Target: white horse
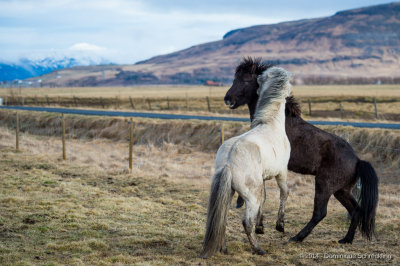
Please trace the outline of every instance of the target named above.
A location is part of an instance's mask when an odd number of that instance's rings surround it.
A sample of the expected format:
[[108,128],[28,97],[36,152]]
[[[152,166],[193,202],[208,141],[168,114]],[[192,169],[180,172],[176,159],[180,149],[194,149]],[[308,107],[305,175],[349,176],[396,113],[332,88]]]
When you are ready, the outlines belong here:
[[265,200],[264,187],[264,181],[275,177],[281,190],[281,202],[279,210],[277,223],[283,223],[284,209],[288,193],[286,181],[287,175],[287,166],[290,155],[290,145],[285,130],[285,98],[290,95],[291,86],[289,82],[290,74],[282,68],[271,67],[258,77],[259,89],[258,93],[260,96],[257,104],[255,116],[251,125],[251,130],[224,143],[220,149],[217,156],[215,173],[212,179],[208,210],[206,230],[201,257],[208,258],[218,251],[226,253],[225,236],[227,215],[235,190],[244,199],[246,206],[242,222],[252,248],[258,254],[264,254],[257,241],[253,230],[256,219],[261,219],[262,207]]

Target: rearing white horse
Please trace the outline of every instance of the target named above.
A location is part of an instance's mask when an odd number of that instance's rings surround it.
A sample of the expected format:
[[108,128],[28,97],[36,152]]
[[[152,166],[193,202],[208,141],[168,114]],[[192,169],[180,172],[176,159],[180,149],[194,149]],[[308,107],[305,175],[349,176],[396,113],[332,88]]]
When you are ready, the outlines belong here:
[[[260,88],[258,92],[260,96],[257,103],[255,117],[251,125],[251,130],[222,145],[217,155],[215,173],[212,179],[208,210],[206,230],[201,257],[206,258],[211,256],[217,251],[226,252],[225,237],[227,215],[233,195],[235,191],[244,199],[246,206],[242,222],[252,248],[258,254],[264,254],[257,241],[253,230],[257,219],[261,219],[262,210],[261,209],[265,199],[264,190],[264,181],[275,177],[281,190],[281,202],[278,214],[278,222],[283,223],[284,210],[288,192],[286,181],[287,175],[287,166],[290,155],[290,145],[285,130],[285,98],[290,95],[291,86],[289,82],[290,73],[281,68],[271,67],[258,77]],[[226,152],[220,152],[221,148]]]

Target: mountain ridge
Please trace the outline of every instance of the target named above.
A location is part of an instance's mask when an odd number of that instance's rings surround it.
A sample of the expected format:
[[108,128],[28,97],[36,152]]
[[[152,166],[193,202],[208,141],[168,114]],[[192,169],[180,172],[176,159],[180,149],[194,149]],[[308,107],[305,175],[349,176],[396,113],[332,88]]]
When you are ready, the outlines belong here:
[[14,62],[4,61],[0,61],[0,82],[3,81],[3,82],[17,80],[22,80],[30,78],[47,74],[53,71],[80,66],[84,66],[97,65],[97,62],[89,58],[79,58],[64,56],[62,57],[46,57],[38,59],[34,59],[22,58]]
[[245,28],[231,30],[224,34],[221,40],[201,44],[168,54],[156,56],[132,65],[115,66],[112,70],[106,71],[100,69],[92,73],[87,70],[87,76],[82,77],[82,73],[68,74],[57,80],[53,76],[49,75],[43,77],[45,83],[60,86],[79,86],[154,84],[201,84],[208,80],[218,81],[227,84],[232,81],[236,65],[246,56],[260,57],[269,62],[282,66],[295,74],[294,82],[299,84],[362,83],[382,82],[387,83],[400,83],[399,67],[400,63],[400,1],[387,4],[365,7],[336,12],[333,16],[298,20],[266,25],[257,25]]

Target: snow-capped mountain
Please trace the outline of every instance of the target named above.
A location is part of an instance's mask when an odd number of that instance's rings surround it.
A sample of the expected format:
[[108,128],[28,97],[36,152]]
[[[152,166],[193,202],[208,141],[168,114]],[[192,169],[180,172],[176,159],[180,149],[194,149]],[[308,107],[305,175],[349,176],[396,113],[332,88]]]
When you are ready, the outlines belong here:
[[52,72],[52,71],[67,68],[78,66],[86,66],[102,64],[110,64],[110,62],[105,60],[101,59],[94,60],[90,58],[86,58],[82,57],[78,59],[71,57],[63,57],[59,58],[47,57],[46,58],[33,60],[33,59],[22,58],[15,62],[4,62],[0,61],[0,82],[3,81],[21,80],[36,76],[38,76]]

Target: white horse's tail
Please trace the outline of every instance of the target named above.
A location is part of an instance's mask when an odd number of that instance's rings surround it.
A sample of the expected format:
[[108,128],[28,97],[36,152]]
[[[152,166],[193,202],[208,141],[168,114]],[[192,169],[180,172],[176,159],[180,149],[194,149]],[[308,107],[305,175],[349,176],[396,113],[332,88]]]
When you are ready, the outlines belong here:
[[232,197],[232,190],[231,186],[232,180],[232,175],[229,167],[225,166],[223,169],[214,174],[211,186],[211,190],[209,199],[208,208],[206,231],[203,243],[203,249],[200,256],[203,258],[207,258],[213,255],[223,247],[225,239],[226,224],[227,216]]

